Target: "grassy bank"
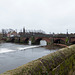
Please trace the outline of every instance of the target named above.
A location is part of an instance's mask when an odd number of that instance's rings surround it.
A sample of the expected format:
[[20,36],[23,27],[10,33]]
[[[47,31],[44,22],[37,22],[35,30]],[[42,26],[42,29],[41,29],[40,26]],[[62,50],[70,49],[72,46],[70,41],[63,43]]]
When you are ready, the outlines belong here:
[[54,49],[60,49],[65,47],[66,46],[62,46],[55,44],[50,44],[52,45],[48,45],[44,47],[51,50],[52,49],[56,50]]

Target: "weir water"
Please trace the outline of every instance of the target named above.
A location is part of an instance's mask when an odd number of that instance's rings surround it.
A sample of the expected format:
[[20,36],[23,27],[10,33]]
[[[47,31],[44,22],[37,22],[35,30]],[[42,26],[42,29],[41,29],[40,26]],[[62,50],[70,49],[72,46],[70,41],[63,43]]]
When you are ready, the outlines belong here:
[[37,45],[33,46],[29,46],[23,47],[19,47],[15,50],[16,49],[12,49],[12,46],[10,50],[10,48],[0,48],[0,53],[6,53],[16,51],[22,50],[20,51],[25,50],[35,48],[37,48],[41,46],[42,45],[35,46]]

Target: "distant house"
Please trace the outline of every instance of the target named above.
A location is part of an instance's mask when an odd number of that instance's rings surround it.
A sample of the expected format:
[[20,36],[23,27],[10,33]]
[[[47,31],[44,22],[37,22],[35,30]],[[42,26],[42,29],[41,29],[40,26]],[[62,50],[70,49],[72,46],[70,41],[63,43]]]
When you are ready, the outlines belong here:
[[14,32],[8,32],[7,37],[12,37],[17,36],[17,32],[13,31]]

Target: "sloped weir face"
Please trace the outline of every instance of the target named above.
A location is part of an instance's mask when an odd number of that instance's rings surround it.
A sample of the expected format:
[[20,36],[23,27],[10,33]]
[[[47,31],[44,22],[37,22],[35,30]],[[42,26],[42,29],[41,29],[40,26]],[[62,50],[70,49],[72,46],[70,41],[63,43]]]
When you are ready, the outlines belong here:
[[66,48],[61,49],[53,53],[43,57],[39,59],[33,61],[25,65],[19,67],[14,70],[9,71],[4,73],[3,75],[9,74],[10,75],[12,72],[12,75],[68,75],[69,71],[73,68],[75,67],[75,45],[71,46],[70,46]]

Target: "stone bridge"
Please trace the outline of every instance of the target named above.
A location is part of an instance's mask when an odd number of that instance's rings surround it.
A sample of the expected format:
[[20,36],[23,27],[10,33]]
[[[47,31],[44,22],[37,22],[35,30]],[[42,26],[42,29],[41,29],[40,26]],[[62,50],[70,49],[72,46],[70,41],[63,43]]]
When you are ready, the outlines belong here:
[[40,41],[43,40],[47,42],[47,44],[52,43],[56,43],[65,44],[66,42],[70,43],[75,44],[75,37],[73,36],[68,37],[65,35],[66,36],[61,35],[63,36],[58,35],[58,36],[47,35],[41,34],[43,35],[39,34],[41,35],[28,35],[27,37],[27,35],[19,37],[13,37],[7,38],[7,41],[19,43],[23,43],[28,44],[30,40],[31,44],[38,44],[36,45],[40,44]]

